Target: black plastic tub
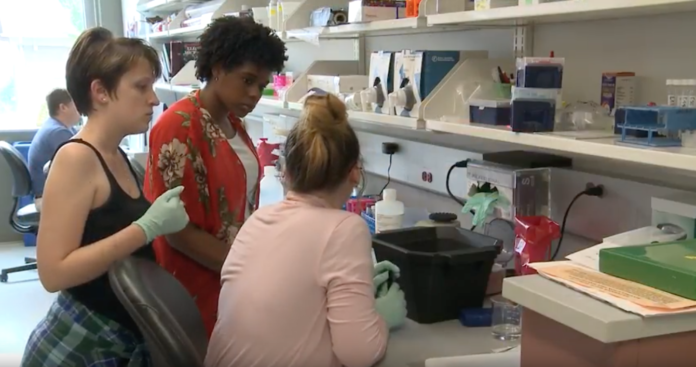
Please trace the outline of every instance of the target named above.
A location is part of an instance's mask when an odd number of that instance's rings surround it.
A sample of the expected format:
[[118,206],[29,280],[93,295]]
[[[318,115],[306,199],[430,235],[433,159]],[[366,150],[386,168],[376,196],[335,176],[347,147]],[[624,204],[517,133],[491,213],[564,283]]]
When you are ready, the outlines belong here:
[[378,261],[388,260],[400,268],[401,275],[397,282],[404,291],[408,309],[408,318],[419,323],[427,324],[457,319],[462,309],[482,307],[491,270],[495,259],[502,249],[502,241],[492,237],[455,227],[424,227],[386,231],[373,236],[373,247]]

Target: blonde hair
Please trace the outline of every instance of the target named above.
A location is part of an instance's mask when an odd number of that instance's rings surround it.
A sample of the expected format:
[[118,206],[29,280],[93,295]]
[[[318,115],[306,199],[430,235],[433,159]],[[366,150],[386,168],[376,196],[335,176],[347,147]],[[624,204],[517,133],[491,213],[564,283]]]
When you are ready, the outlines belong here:
[[93,104],[91,98],[91,83],[95,80],[99,80],[110,95],[114,95],[122,77],[137,61],[144,60],[150,64],[154,78],[160,78],[162,71],[158,54],[154,49],[139,39],[119,37],[114,37],[111,31],[101,27],[95,27],[82,32],[71,49],[66,65],[66,83],[67,89],[73,100],[77,109],[81,114],[86,115],[93,110]]
[[285,147],[285,171],[288,178],[289,189],[302,193],[334,189],[344,182],[350,172],[359,161],[360,153],[360,147],[356,134],[348,123],[346,107],[336,96],[329,94],[324,96],[313,95],[306,98],[303,111],[297,123],[291,130],[288,136]]

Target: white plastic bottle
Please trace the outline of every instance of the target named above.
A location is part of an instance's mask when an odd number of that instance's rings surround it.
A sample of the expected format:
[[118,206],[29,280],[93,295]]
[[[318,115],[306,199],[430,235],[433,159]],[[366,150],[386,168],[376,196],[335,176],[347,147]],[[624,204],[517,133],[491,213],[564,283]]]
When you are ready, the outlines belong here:
[[284,199],[284,188],[278,177],[278,173],[274,166],[266,166],[264,169],[264,176],[260,182],[259,207],[261,207],[277,203]]
[[268,16],[269,28],[273,29],[274,30],[279,31],[278,26],[277,2],[277,0],[270,0],[268,7]]
[[283,9],[282,0],[277,0],[277,10],[276,14],[277,20],[277,26],[276,30],[279,32],[285,31],[284,27],[284,23],[285,17]]
[[398,229],[402,228],[402,223],[405,210],[404,205],[402,202],[396,200],[397,197],[395,189],[384,189],[382,195],[382,199],[375,204],[375,232],[379,233],[383,231]]

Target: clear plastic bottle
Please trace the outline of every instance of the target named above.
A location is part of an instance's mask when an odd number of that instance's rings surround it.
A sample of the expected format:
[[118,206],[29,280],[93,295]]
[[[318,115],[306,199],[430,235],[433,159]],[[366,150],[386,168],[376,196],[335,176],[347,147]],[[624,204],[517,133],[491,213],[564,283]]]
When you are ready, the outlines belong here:
[[375,204],[375,232],[378,233],[382,231],[398,229],[402,228],[402,225],[405,208],[403,203],[397,200],[396,189],[383,189],[382,199]]
[[269,28],[273,29],[274,30],[279,31],[278,27],[277,0],[270,0],[268,7],[268,16]]
[[261,207],[281,202],[284,198],[284,188],[278,176],[278,172],[274,166],[266,166],[264,169],[264,177],[260,182],[259,205]]
[[285,31],[284,26],[284,22],[285,18],[282,2],[282,0],[277,0],[277,15],[276,13],[277,19],[277,26],[276,30],[279,32]]

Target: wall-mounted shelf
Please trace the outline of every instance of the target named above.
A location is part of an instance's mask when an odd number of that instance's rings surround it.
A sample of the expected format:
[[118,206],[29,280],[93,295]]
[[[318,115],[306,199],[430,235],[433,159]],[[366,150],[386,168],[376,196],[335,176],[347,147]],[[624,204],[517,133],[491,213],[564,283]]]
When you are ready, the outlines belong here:
[[[475,125],[464,123],[445,122],[437,120],[421,120],[403,117],[353,111],[349,111],[349,121],[354,122],[418,130],[424,128],[431,131],[459,135],[505,143],[515,144],[537,149],[542,149],[562,153],[567,153],[673,169],[696,172],[696,149],[676,147],[672,148],[649,148],[618,144],[614,138],[587,139],[577,139],[560,136],[549,133],[532,134],[528,133],[516,133],[511,131],[506,127],[494,127]],[[260,100],[259,107],[270,108],[281,114],[285,113],[297,116],[302,107],[298,102],[288,102],[266,97]],[[194,89],[189,86],[171,86],[165,83],[159,83],[154,87],[159,90],[171,91],[182,96]]]
[[[537,23],[556,23],[587,20],[609,19],[683,12],[688,11],[696,11],[696,1],[692,0],[569,0],[564,1],[534,5],[497,8],[483,11],[463,11],[428,15],[427,20],[429,25],[446,25],[451,24],[493,26],[516,26]],[[461,1],[459,0],[438,0],[442,1]],[[428,0],[429,3],[436,0]]]
[[650,165],[660,167],[696,172],[696,149],[678,147],[668,148],[645,148],[637,146],[619,144],[614,138],[596,139],[574,139],[546,133],[531,134],[527,133],[516,133],[511,131],[506,127],[496,127],[480,126],[463,123],[456,123],[433,120],[428,120],[425,127],[432,131],[442,132],[520,145],[564,153],[576,154],[619,161]]
[[202,7],[211,9],[201,11],[204,15],[206,12],[209,16],[212,11],[212,16],[204,18],[212,20],[225,16],[227,14],[238,12],[242,10],[242,5],[251,6],[267,6],[268,0],[225,0],[223,1],[213,1],[209,4],[202,1],[198,1],[190,2],[182,8],[177,10],[178,14],[171,21],[168,29],[164,31],[151,33],[149,39],[187,38],[199,36],[210,22],[208,21],[188,27],[183,26],[184,22],[187,18],[186,14],[188,6],[206,3]]
[[284,33],[286,38],[306,39],[311,37],[326,38],[349,38],[364,34],[375,35],[380,35],[399,34],[411,32],[416,32],[421,28],[427,27],[427,22],[425,17],[415,18],[407,18],[377,21],[362,23],[352,23],[328,27],[311,27],[299,29],[288,30]]
[[146,16],[161,15],[168,15],[179,11],[189,6],[202,3],[206,0],[140,0],[137,5],[136,10],[140,13]]

